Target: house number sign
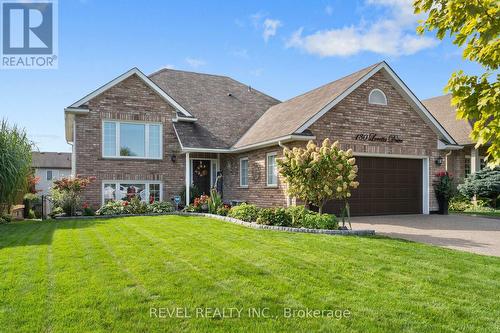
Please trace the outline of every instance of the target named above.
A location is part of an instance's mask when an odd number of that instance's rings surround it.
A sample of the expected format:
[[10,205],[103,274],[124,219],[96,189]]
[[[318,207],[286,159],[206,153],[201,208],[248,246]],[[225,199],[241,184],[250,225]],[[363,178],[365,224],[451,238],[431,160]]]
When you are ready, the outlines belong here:
[[362,141],[378,142],[397,143],[401,143],[404,141],[397,135],[393,135],[383,136],[373,133],[360,133],[355,136],[355,140]]

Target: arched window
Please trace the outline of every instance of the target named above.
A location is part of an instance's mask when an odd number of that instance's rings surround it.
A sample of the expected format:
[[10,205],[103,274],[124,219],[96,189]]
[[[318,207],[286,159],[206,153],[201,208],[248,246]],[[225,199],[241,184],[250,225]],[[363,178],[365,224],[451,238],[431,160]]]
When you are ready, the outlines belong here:
[[377,89],[374,89],[370,92],[369,97],[369,104],[386,105],[387,105],[387,99],[385,95],[381,90]]

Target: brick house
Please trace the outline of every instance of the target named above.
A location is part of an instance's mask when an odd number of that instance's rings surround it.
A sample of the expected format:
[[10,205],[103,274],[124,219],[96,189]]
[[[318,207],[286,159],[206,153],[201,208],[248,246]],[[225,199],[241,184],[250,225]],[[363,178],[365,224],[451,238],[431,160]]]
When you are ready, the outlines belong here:
[[[84,200],[98,207],[108,200],[126,199],[136,195],[143,200],[169,200],[186,188],[189,196],[190,187],[194,185],[199,191],[207,193],[216,182],[218,172],[222,177],[220,188],[225,201],[240,200],[266,207],[294,204],[294,198],[286,198],[284,184],[277,171],[276,160],[282,155],[282,148],[303,145],[309,140],[321,141],[327,137],[334,141],[338,139],[343,149],[352,148],[358,164],[360,187],[354,192],[350,202],[353,215],[424,213],[438,209],[432,185],[434,172],[444,167],[437,164],[449,151],[461,147],[384,61],[283,102],[228,77],[167,69],[146,76],[135,67],[65,109],[66,139],[73,146],[72,169],[74,174],[98,177],[87,189]],[[338,212],[337,203],[327,204],[326,211]]]

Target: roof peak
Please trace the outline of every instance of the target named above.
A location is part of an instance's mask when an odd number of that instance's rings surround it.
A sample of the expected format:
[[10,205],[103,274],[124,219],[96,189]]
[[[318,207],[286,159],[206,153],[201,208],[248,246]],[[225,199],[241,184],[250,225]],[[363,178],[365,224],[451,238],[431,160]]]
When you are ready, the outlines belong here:
[[230,78],[230,77],[226,75],[222,75],[207,73],[191,71],[185,70],[175,69],[164,67],[148,75],[150,78],[154,76],[163,72],[169,71],[178,72],[182,72],[190,74],[202,75],[218,77],[226,78]]

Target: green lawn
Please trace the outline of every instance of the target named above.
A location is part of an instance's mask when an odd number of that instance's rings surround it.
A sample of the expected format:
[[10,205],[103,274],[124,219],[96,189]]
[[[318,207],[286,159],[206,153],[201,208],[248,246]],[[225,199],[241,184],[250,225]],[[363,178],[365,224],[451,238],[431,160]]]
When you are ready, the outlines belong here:
[[[266,230],[255,230],[206,218],[170,216],[166,217],[140,217],[100,220],[71,220],[52,222],[22,222],[0,225],[0,332],[94,332],[215,331],[270,332],[274,331],[397,332],[498,332],[500,325],[500,258],[481,256],[404,241],[374,237],[348,237],[285,233]],[[350,310],[349,318],[287,318],[282,314],[286,309]],[[240,319],[234,312],[232,317],[196,318],[196,308],[243,308]],[[168,318],[166,309],[186,308],[191,318]],[[247,314],[250,308],[259,308],[266,318],[252,318]],[[151,308],[158,312],[160,307],[167,318],[151,318]]]

